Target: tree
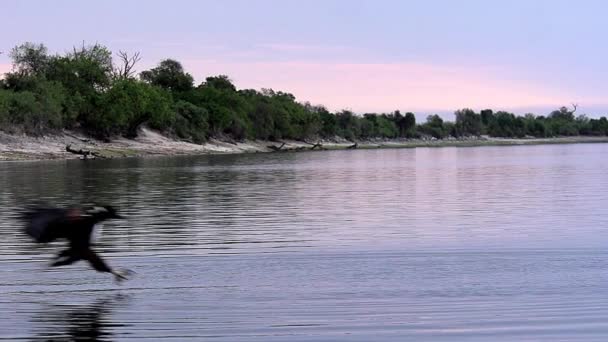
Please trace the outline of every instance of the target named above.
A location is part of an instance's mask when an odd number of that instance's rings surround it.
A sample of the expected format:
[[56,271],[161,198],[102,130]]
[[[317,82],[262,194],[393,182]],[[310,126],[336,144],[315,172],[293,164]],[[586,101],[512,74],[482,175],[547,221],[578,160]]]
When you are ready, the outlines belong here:
[[33,75],[43,73],[48,65],[49,59],[47,47],[42,44],[38,44],[27,42],[12,49],[9,55],[12,60],[14,70],[21,75]]
[[536,137],[546,137],[547,133],[546,128],[544,122],[544,118],[540,117],[536,117],[533,113],[528,113],[524,116],[525,130],[525,134]]
[[340,112],[336,113],[337,124],[339,129],[338,134],[349,140],[353,141],[360,136],[360,124],[352,111],[347,110],[343,110]]
[[554,135],[567,136],[579,135],[579,129],[575,120],[574,112],[575,113],[578,105],[574,104],[572,110],[564,106],[558,110],[552,111],[549,115],[549,119],[548,123],[551,127],[551,131]]
[[311,137],[332,138],[338,136],[353,140],[361,138],[375,138],[416,137],[420,133],[438,138],[487,134],[504,137],[572,135],[608,135],[608,120],[604,117],[595,120],[576,113],[578,106],[562,107],[551,112],[547,117],[530,114],[519,116],[512,113],[484,109],[479,114],[470,109],[462,109],[455,112],[455,122],[445,122],[437,115],[428,116],[426,122],[417,126],[415,113],[395,111],[389,114],[368,113],[360,116],[348,110],[332,113],[323,107],[298,102],[293,94],[269,89],[254,90],[250,89],[238,90],[227,75],[209,76],[198,86],[194,88],[192,76],[185,71],[179,62],[171,59],[162,60],[155,68],[141,72],[139,80],[135,78],[135,65],[140,59],[139,53],[131,54],[121,51],[115,56],[105,47],[99,44],[79,46],[62,55],[50,55],[43,44],[24,43],[11,50],[13,70],[0,79],[0,123],[2,128],[37,134],[53,129],[81,127],[92,133],[106,137],[112,134],[136,135],[139,124],[145,123],[189,141],[200,142],[213,135],[235,138],[278,139],[307,139]]
[[482,124],[482,129],[483,133],[487,133],[488,131],[488,127],[490,126],[494,119],[494,115],[493,110],[489,109],[485,109],[480,112]]
[[456,135],[461,136],[473,135],[477,136],[481,134],[481,127],[482,122],[481,120],[481,116],[470,109],[466,108],[465,109],[457,110],[455,113],[456,119],[455,123]]
[[442,139],[446,137],[449,133],[444,126],[444,121],[439,115],[435,114],[436,115],[430,115],[428,116],[425,124],[420,126],[419,130],[423,133],[431,136],[437,139]]
[[590,119],[589,121],[590,129],[589,134],[593,135],[602,136],[608,135],[608,122],[607,117],[603,116],[599,119]]
[[[369,113],[364,115],[363,119],[359,120],[360,131],[361,137],[372,137],[391,138],[395,138],[399,136],[399,128],[396,122],[398,120],[403,120],[404,117],[397,111],[394,113],[389,115],[383,114],[379,115],[374,113]],[[369,126],[368,123],[370,123],[374,126]]]
[[493,119],[490,123],[488,129],[488,134],[495,137],[524,137],[526,133],[526,124],[525,120],[521,117],[516,117],[514,114],[502,111],[500,111],[495,114]]
[[317,108],[321,122],[321,126],[320,133],[322,137],[328,138],[332,138],[338,135],[338,128],[337,117],[331,113],[324,107],[321,106]]
[[234,138],[240,139],[252,135],[251,122],[248,115],[254,104],[249,102],[247,97],[237,92],[223,90],[201,84],[198,87],[187,93],[188,100],[192,103],[198,106],[206,109],[209,115],[209,126],[212,135],[229,134],[234,133],[239,136]]
[[416,119],[414,113],[409,112],[408,111],[403,119],[402,132],[400,132],[400,136],[411,136],[416,126]]
[[47,49],[43,44],[36,44],[28,42],[13,48],[9,55],[12,59],[13,71],[6,73],[3,82],[6,88],[18,91],[30,90],[35,87],[34,83],[38,80],[42,79],[48,67],[49,62],[51,58],[48,54]]
[[252,123],[252,127],[254,132],[254,137],[257,139],[267,140],[274,137],[275,129],[274,117],[276,116],[275,109],[272,105],[265,101],[259,101],[255,106],[254,110],[250,112],[250,118]]
[[576,111],[578,106],[577,104],[573,104],[573,109],[571,110],[568,108],[564,106],[560,107],[561,108],[550,113],[549,117],[556,120],[562,120],[567,122],[571,122],[575,120],[575,118],[574,114]]
[[211,77],[207,77],[205,83],[203,83],[203,86],[212,87],[219,90],[236,91],[236,88],[228,76],[224,75],[218,75],[220,76]]
[[183,92],[193,89],[193,77],[189,74],[185,72],[180,62],[172,59],[167,59],[160,62],[158,66],[150,70],[144,71],[140,74],[141,79],[151,84],[168,90],[174,92]]
[[116,82],[102,97],[103,110],[88,123],[94,129],[94,133],[107,137],[112,134],[124,134],[129,137],[135,137],[139,126],[144,123],[148,123],[151,127],[163,130],[169,129],[173,121],[173,117],[170,107],[171,99],[169,95],[161,89],[152,86],[133,79],[124,79]]
[[118,55],[120,62],[120,64],[113,66],[113,74],[114,78],[118,79],[122,79],[131,78],[135,72],[134,70],[135,64],[141,60],[140,54],[141,53],[137,52],[132,55],[130,55],[126,52],[120,51],[119,50]]
[[72,52],[68,53],[64,56],[55,56],[50,59],[45,78],[49,80],[61,83],[66,90],[70,95],[66,109],[76,119],[86,125],[92,118],[99,113],[101,104],[100,100],[103,92],[107,91],[111,87],[113,68],[111,52],[104,46],[97,44],[86,46],[84,44],[78,48],[74,47]]
[[208,133],[208,114],[205,109],[185,101],[179,101],[174,105],[175,116],[175,120],[173,124],[174,131],[180,138],[189,139],[196,143],[201,143],[205,141]]

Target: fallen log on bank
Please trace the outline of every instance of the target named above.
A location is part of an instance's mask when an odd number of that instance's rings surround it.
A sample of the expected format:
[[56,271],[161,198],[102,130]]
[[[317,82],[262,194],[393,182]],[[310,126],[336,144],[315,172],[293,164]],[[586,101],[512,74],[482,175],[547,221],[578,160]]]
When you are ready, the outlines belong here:
[[321,143],[317,143],[313,144],[312,143],[304,142],[305,143],[313,146],[309,147],[305,146],[301,146],[293,147],[289,148],[285,147],[286,143],[284,141],[280,146],[270,145],[266,146],[275,152],[299,152],[318,149],[319,150],[326,150]]
[[285,146],[285,142],[283,142],[279,147],[272,145],[271,145],[266,146],[276,152],[281,151],[284,146]]
[[326,150],[321,143],[313,143],[306,141],[302,141],[305,143],[313,146],[309,149],[312,150],[318,149],[321,150]]
[[88,150],[80,149],[77,150],[71,147],[71,145],[66,145],[66,151],[71,153],[76,154],[81,156],[80,159],[87,160],[85,159],[105,158],[104,156],[97,152],[92,151]]

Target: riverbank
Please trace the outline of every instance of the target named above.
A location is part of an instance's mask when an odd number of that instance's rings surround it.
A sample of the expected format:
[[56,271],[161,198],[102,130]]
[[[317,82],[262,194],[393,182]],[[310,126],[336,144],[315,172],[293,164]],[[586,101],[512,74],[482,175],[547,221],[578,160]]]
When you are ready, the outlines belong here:
[[[202,145],[172,139],[149,129],[143,128],[136,139],[118,138],[105,142],[87,137],[74,132],[67,131],[59,134],[37,137],[22,135],[11,135],[0,131],[0,161],[21,160],[74,159],[82,156],[66,151],[66,146],[70,146],[74,150],[90,151],[103,158],[138,157],[161,155],[181,155],[273,152],[277,150],[308,150],[313,146],[309,143],[298,141],[273,142],[261,141],[230,142],[213,139]],[[390,140],[386,141],[380,140],[357,142],[356,149],[392,148],[467,146],[528,145],[533,144],[594,143],[608,142],[608,137],[591,137],[577,136],[577,137],[513,139],[484,137],[461,139],[429,140],[417,139]],[[346,149],[353,146],[353,142],[343,141],[321,141],[323,148],[332,150],[341,149]]]

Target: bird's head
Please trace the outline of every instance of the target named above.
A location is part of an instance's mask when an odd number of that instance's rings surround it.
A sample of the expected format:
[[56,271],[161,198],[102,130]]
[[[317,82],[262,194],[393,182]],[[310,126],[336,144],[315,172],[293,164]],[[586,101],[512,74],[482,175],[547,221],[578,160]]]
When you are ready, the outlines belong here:
[[100,205],[96,205],[85,209],[85,213],[95,218],[99,221],[110,219],[123,219],[124,217],[118,214],[115,208],[106,205],[102,206]]

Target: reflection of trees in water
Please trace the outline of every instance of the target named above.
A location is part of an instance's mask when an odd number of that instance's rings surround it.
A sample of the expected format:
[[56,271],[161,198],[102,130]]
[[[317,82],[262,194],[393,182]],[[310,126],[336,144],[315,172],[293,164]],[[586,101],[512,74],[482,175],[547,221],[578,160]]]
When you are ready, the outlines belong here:
[[[122,221],[111,221],[106,223],[99,247],[102,252],[109,249],[124,250],[130,248],[146,250],[156,246],[163,248],[179,245],[199,245],[209,238],[214,243],[238,242],[244,238],[248,241],[253,235],[242,234],[243,223],[249,222],[252,215],[261,215],[261,219],[278,209],[283,212],[288,211],[284,204],[293,194],[286,188],[293,187],[294,169],[275,170],[273,166],[295,156],[286,155],[275,161],[271,156],[246,155],[242,156],[222,155],[203,157],[152,158],[90,161],[84,162],[78,160],[34,163],[2,168],[5,176],[0,179],[0,203],[8,210],[0,211],[0,246],[13,254],[15,250],[28,254],[31,247],[19,229],[20,223],[12,215],[15,209],[31,203],[43,201],[58,205],[98,202],[114,205],[129,219]],[[272,191],[281,190],[282,196],[271,196]]]
[[112,333],[113,328],[127,326],[112,320],[112,315],[114,310],[127,302],[128,296],[120,294],[100,298],[89,305],[68,306],[64,305],[45,305],[41,307],[39,314],[31,319],[34,326],[34,335],[33,340],[54,341],[111,341]]

